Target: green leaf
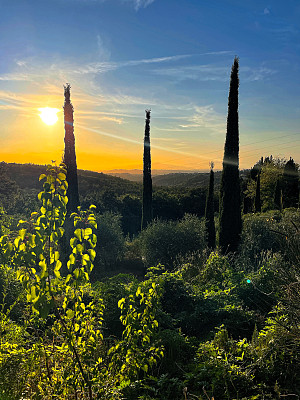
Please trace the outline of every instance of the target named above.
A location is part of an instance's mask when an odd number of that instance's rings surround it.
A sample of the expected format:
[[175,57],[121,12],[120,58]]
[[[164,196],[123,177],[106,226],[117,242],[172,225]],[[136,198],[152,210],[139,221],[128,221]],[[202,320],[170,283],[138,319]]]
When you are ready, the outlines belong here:
[[70,240],[70,244],[71,248],[72,248],[76,247],[78,239],[75,238],[71,238]]
[[36,287],[33,285],[32,284],[30,292],[31,296],[31,301],[32,301],[37,297],[36,294]]
[[74,316],[74,311],[70,309],[69,308],[66,312],[66,316],[68,319],[72,319]]
[[82,253],[84,249],[83,245],[81,244],[77,244],[76,247],[78,253],[81,254],[82,254]]
[[62,265],[62,262],[59,260],[57,260],[56,263],[54,270],[54,272],[57,271],[59,271]]
[[146,372],[148,371],[148,365],[146,364],[141,368]]
[[93,233],[92,240],[92,244],[96,245],[97,241],[97,236],[94,234]]
[[96,255],[96,251],[93,249],[89,249],[88,252],[92,261],[95,259]]
[[60,270],[54,269],[54,273],[55,277],[59,279],[60,277],[61,279],[61,275],[59,271]]
[[75,264],[75,260],[76,260],[74,255],[72,254],[70,254],[69,259],[71,265]]
[[58,174],[57,177],[59,179],[62,181],[66,180],[66,175],[65,174],[61,172],[61,173]]
[[27,222],[26,220],[19,220],[18,225],[18,226],[24,223],[28,223]]
[[75,237],[79,240],[82,241],[82,230],[80,229],[76,229],[74,232]]
[[26,229],[22,229],[20,230],[19,231],[19,237],[20,235],[22,242],[24,240],[26,233],[27,230]]
[[86,238],[87,239],[91,234],[92,236],[92,232],[93,233],[91,228],[86,228],[84,231],[84,238]]
[[124,304],[125,300],[125,298],[123,298],[119,300],[118,303],[118,308],[123,309]]
[[97,228],[97,224],[95,220],[90,220],[89,223],[89,225],[93,226],[96,230]]

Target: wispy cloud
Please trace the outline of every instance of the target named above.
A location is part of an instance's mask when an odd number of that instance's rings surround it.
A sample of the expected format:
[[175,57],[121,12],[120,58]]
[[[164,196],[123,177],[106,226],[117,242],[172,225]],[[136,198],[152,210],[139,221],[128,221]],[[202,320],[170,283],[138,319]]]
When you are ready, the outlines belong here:
[[[182,120],[175,124],[169,124],[165,127],[156,127],[156,130],[160,131],[171,132],[205,132],[207,136],[225,133],[226,121],[226,116],[221,114],[217,113],[212,105],[203,106],[193,105],[192,110],[188,111],[187,115],[176,118]],[[171,120],[173,118],[168,118]]]
[[253,68],[245,66],[241,68],[241,72],[242,78],[245,81],[251,82],[252,81],[259,81],[267,79],[273,75],[276,74],[277,71],[273,69],[262,66],[257,68]]
[[123,118],[119,118],[107,115],[102,115],[96,112],[92,113],[87,113],[83,112],[79,113],[77,111],[77,115],[76,119],[81,120],[91,120],[95,122],[103,121],[116,123],[116,124],[120,125],[124,123],[124,119]]
[[[133,0],[134,5],[135,10],[137,10],[141,8],[145,8],[152,4],[155,0]],[[131,0],[129,0],[131,1],[133,1]]]
[[10,73],[6,74],[0,75],[0,81],[30,81],[31,79],[31,78],[28,74],[24,73]]
[[[110,57],[110,52],[105,44],[101,35],[96,34],[97,54],[97,58],[102,60],[89,63],[75,63],[54,57],[46,63],[37,57],[24,60],[16,60],[16,69],[12,72],[0,75],[0,81],[28,81],[37,82],[40,80],[46,81],[51,79],[53,83],[59,79],[63,81],[70,78],[74,80],[83,76],[94,76],[119,69],[154,64],[175,63],[182,60],[194,57],[212,55],[220,56],[233,54],[233,52],[228,50],[222,51],[215,51],[198,54],[183,54],[168,56],[146,58],[134,60],[116,61],[107,61]],[[152,72],[161,75],[167,75],[182,79],[183,74],[188,78],[194,79],[213,80],[226,80],[229,73],[228,67],[209,65],[190,65],[188,66],[171,67],[151,70]]]
[[105,44],[103,39],[100,34],[98,34],[96,35],[97,49],[97,55],[99,59],[104,60],[109,60],[111,55],[111,53],[110,51]]
[[103,73],[116,70],[120,68],[128,67],[137,66],[145,64],[151,64],[169,62],[177,61],[185,58],[193,56],[191,55],[173,55],[175,56],[170,56],[154,58],[147,59],[133,60],[124,61],[118,62],[99,62],[87,64],[82,66],[78,68],[73,69],[74,74],[92,74]]
[[155,74],[169,77],[179,81],[187,80],[187,79],[207,81],[227,81],[230,72],[228,68],[224,66],[206,65],[193,65],[191,66],[180,66],[176,67],[155,69],[150,72]]
[[[188,79],[202,81],[212,81],[227,82],[229,78],[230,74],[230,68],[227,66],[217,66],[213,64],[209,64],[207,65],[202,65],[182,66],[167,68],[161,68],[152,70],[151,72],[158,75],[166,76],[177,81],[183,81]],[[242,66],[240,69],[240,73],[245,81],[252,81],[263,80],[271,76],[276,73],[276,70],[262,66],[257,68],[253,68],[246,66]]]
[[[120,0],[120,2],[131,4],[137,12],[140,8],[145,8],[152,4],[155,0]],[[110,0],[61,0],[63,1],[76,2],[80,3],[84,3],[88,5],[92,5],[104,3],[105,2]]]
[[[77,124],[78,127],[97,134],[98,134],[102,136],[106,136],[127,142],[137,144],[141,146],[144,143],[140,140],[133,139],[125,136],[118,135],[108,132],[106,132],[100,129],[91,128],[87,126]],[[207,157],[198,153],[199,152],[195,153],[183,151],[169,146],[160,146],[152,143],[151,147],[157,149],[172,153],[179,154],[191,157],[193,157],[197,159],[210,160],[210,157]],[[185,146],[187,145],[183,142],[178,142],[180,146]]]
[[195,113],[188,119],[188,123],[179,126],[185,128],[202,128],[207,129],[213,133],[223,133],[225,129],[225,125],[226,121],[225,117],[222,115],[217,113],[214,109],[212,105],[206,106],[198,107],[200,106],[194,106]]
[[270,14],[270,9],[266,7],[263,12],[264,15],[266,15]]

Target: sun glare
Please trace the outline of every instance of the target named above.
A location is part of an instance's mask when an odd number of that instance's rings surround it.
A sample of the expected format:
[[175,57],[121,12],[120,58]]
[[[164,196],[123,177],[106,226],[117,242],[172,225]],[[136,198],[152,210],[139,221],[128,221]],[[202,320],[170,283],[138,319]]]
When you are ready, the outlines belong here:
[[37,109],[40,111],[40,115],[39,115],[43,122],[47,124],[47,125],[51,125],[55,124],[58,120],[57,114],[60,110],[56,108],[53,108],[46,107],[42,108]]

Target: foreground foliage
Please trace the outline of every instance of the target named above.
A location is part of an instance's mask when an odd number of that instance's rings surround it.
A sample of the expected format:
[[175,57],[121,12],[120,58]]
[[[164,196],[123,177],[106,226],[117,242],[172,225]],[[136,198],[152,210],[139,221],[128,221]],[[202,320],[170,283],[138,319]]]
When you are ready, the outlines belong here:
[[[40,215],[33,213],[29,221],[20,221],[21,229],[13,240],[7,235],[1,237],[1,271],[8,283],[10,274],[16,272],[16,279],[22,283],[26,296],[27,304],[23,317],[23,323],[12,322],[9,317],[14,304],[8,307],[4,295],[1,315],[0,382],[0,398],[20,399],[22,397],[36,399],[60,398],[67,399],[119,398],[121,389],[135,379],[141,371],[147,372],[162,354],[162,348],[154,346],[151,339],[156,328],[155,312],[159,297],[159,289],[154,282],[146,282],[138,287],[136,292],[129,297],[129,304],[122,298],[119,303],[122,313],[121,320],[124,326],[123,338],[117,343],[105,343],[102,331],[102,325],[104,305],[100,298],[95,304],[89,288],[89,275],[92,270],[97,238],[92,229],[97,227],[92,205],[88,211],[80,211],[73,214],[75,231],[70,243],[72,250],[67,263],[66,274],[61,273],[63,266],[60,259],[59,242],[63,235],[67,201],[66,192],[66,172],[64,166],[58,167],[49,166],[46,174],[39,179],[45,179],[44,189],[38,196],[42,204]],[[14,384],[13,374],[17,374],[20,379]]]

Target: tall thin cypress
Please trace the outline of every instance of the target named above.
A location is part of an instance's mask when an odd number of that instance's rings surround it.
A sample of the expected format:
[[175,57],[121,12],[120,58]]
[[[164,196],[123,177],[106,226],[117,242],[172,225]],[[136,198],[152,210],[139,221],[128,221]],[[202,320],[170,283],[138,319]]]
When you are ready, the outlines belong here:
[[220,211],[219,216],[220,220],[219,243],[222,252],[232,251],[236,251],[238,247],[242,225],[241,218],[241,204],[239,174],[239,129],[238,106],[238,97],[239,79],[238,75],[239,69],[239,61],[236,56],[232,65],[228,105],[227,130],[224,152],[223,167],[220,191]]
[[214,165],[212,162],[211,165],[210,176],[208,190],[206,201],[205,216],[205,224],[206,228],[207,238],[208,247],[212,249],[214,249],[216,244],[216,236],[214,218],[214,173],[213,169]]
[[64,105],[64,117],[65,135],[64,140],[65,144],[64,155],[64,162],[67,168],[67,178],[68,188],[67,193],[68,199],[67,210],[68,214],[70,214],[77,211],[79,204],[78,182],[76,157],[75,146],[74,126],[73,111],[74,111],[73,106],[70,100],[70,84],[67,83],[64,87],[64,94],[65,98]]
[[297,208],[299,205],[299,174],[298,169],[293,159],[290,156],[290,160],[286,164],[284,168],[283,177],[283,208],[293,207]]
[[145,124],[144,148],[143,165],[143,191],[142,214],[142,218],[141,227],[142,229],[146,228],[148,224],[152,221],[153,216],[152,205],[152,188],[151,167],[151,163],[150,140],[150,114],[151,110],[145,110],[146,115]]
[[277,179],[275,189],[274,198],[274,202],[275,208],[281,211],[282,209],[282,192],[281,183],[280,179]]
[[256,186],[255,203],[255,212],[261,212],[261,204],[260,187],[260,173],[258,173],[257,177]]

